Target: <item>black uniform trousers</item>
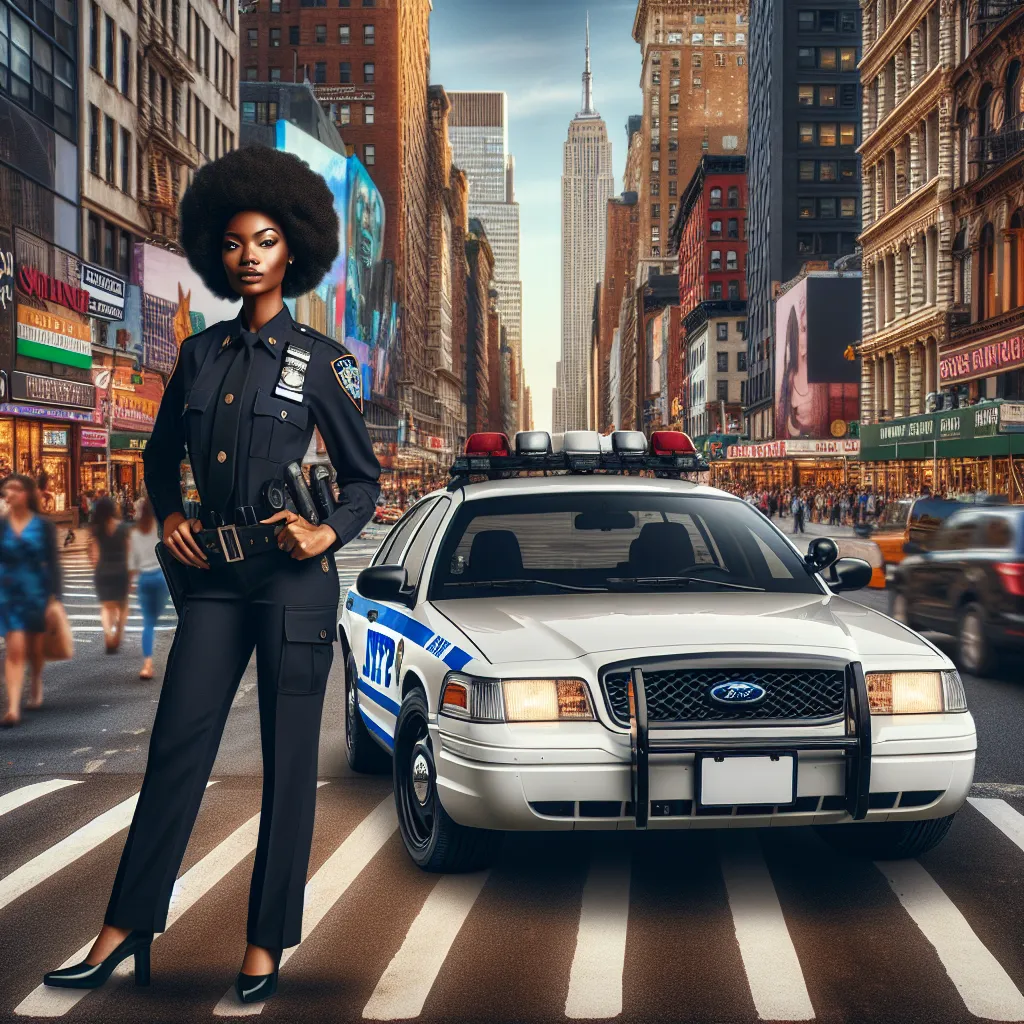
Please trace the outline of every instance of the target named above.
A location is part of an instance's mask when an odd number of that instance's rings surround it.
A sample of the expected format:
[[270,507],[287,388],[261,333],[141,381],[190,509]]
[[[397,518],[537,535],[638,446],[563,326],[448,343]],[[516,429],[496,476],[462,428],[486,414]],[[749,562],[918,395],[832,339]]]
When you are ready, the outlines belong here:
[[174,637],[153,728],[145,777],[104,920],[115,927],[157,931],[164,929],[170,897],[214,761],[233,698],[252,653],[256,650],[263,772],[262,810],[249,899],[247,941],[274,950],[300,942],[304,891],[314,820],[319,732],[325,688],[332,661],[340,587],[332,554],[298,562],[277,550],[243,562],[190,572],[193,581]]

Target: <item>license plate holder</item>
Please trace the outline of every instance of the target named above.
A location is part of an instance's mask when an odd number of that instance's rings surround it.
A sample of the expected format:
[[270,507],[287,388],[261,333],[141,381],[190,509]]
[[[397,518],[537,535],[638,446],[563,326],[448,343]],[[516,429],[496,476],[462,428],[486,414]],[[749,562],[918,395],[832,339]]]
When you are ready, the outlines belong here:
[[797,789],[797,751],[763,751],[710,753],[698,756],[696,770],[696,794],[699,807],[716,808],[736,806],[754,806],[791,807],[795,804]]

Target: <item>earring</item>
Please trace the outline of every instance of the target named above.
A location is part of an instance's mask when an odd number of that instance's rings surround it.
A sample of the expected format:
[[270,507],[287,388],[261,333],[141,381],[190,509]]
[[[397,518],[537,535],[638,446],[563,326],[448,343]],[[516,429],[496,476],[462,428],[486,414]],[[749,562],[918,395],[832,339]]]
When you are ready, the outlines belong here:
[[289,257],[288,262],[289,265],[292,265],[294,262],[294,257]]

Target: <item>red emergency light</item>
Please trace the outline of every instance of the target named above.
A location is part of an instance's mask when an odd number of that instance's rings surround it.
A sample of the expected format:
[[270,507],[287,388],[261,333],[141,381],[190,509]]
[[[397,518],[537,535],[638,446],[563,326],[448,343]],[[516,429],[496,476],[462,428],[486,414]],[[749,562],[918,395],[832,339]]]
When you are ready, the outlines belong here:
[[466,456],[491,457],[508,457],[510,453],[510,444],[508,438],[504,433],[496,432],[473,433],[467,440],[465,450]]
[[691,439],[686,433],[678,431],[654,431],[651,436],[651,449],[653,454],[659,456],[696,455],[697,451]]

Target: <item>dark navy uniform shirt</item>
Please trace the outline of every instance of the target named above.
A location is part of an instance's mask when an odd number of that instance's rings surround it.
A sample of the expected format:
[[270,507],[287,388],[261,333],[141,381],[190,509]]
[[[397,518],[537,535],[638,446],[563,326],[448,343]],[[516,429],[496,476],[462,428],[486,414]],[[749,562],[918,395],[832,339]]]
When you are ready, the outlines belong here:
[[268,479],[281,480],[284,465],[304,459],[315,427],[319,429],[336,472],[340,493],[338,510],[326,521],[337,534],[339,546],[355,537],[372,516],[378,492],[379,467],[362,415],[362,400],[358,362],[342,345],[293,321],[286,307],[255,334],[246,330],[240,315],[184,340],[144,454],[146,487],[158,519],[183,510],[179,467],[187,451],[205,515],[216,511],[228,525],[236,521],[235,508],[251,505],[261,513],[261,491]]

